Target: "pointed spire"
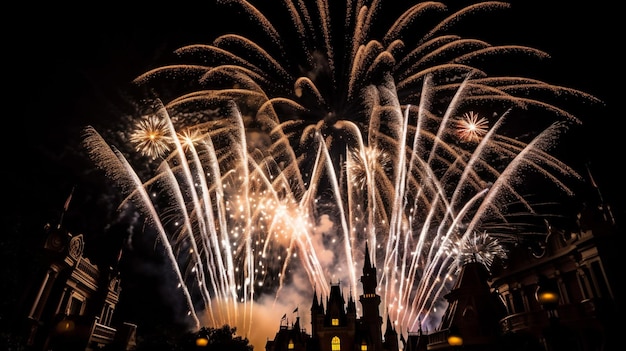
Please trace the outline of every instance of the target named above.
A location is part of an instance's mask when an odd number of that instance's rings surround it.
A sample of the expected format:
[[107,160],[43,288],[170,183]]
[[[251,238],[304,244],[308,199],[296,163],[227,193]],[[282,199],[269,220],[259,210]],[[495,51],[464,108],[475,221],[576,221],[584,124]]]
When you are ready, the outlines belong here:
[[392,322],[391,322],[389,313],[387,313],[387,323],[386,330],[385,334],[389,334],[389,333],[393,332],[394,329],[390,326],[392,326]]
[[57,226],[57,229],[60,229],[62,226],[63,219],[65,214],[68,210],[75,188],[75,186],[73,186],[69,195],[64,204],[63,210],[60,217],[59,222]]
[[595,181],[590,168],[589,163],[586,163],[585,166],[592,186],[597,192],[600,202],[602,203],[604,202],[603,197],[598,186]]
[[292,327],[292,329],[299,331],[301,330],[300,325],[300,318],[299,316],[297,317],[296,318],[295,324]]
[[366,240],[365,246],[365,250],[364,267],[366,267],[371,268],[372,266],[370,259],[369,249],[368,244],[368,243]]
[[370,254],[368,242],[366,240],[365,247],[365,253],[363,269],[363,275],[361,276],[361,280],[363,287],[363,293],[366,295],[370,295],[372,296],[376,294],[377,281],[376,278],[376,267],[372,263],[370,258]]
[[312,305],[312,309],[317,309],[315,308],[319,307],[318,299],[316,290],[314,287],[314,292]]
[[611,224],[615,224],[615,218],[612,212],[610,205],[607,204],[604,199],[599,187],[596,183],[590,169],[589,163],[586,163],[585,166],[592,186],[597,193],[599,203],[598,206],[600,210],[604,220],[611,223]]

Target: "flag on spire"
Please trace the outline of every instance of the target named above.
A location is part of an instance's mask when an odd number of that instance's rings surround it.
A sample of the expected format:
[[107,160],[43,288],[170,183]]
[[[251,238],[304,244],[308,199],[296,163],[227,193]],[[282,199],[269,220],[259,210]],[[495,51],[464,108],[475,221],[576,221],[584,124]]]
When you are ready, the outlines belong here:
[[286,319],[286,313],[282,316],[281,321]]
[[63,218],[69,207],[75,187],[72,187],[72,189],[69,195],[64,204],[63,210],[61,214],[57,228],[61,228],[63,220]]
[[298,307],[296,307],[293,311],[292,313],[294,313],[298,312]]
[[65,202],[64,207],[64,211],[67,211],[69,207],[69,205],[71,201],[75,187],[72,187],[72,189],[68,197]]

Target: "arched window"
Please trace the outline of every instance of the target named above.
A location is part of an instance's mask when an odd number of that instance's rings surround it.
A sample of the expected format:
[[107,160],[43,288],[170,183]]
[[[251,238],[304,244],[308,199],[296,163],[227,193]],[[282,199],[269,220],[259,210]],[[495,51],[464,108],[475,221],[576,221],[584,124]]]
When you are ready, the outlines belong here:
[[337,318],[332,318],[331,321],[331,325],[334,326],[338,326],[339,324],[339,319]]
[[367,351],[368,349],[368,347],[365,341],[363,341],[360,348],[361,351]]
[[288,343],[288,349],[290,350],[294,349],[294,344],[293,339],[290,339]]
[[340,338],[336,336],[332,338],[331,343],[331,350],[336,351],[341,351]]

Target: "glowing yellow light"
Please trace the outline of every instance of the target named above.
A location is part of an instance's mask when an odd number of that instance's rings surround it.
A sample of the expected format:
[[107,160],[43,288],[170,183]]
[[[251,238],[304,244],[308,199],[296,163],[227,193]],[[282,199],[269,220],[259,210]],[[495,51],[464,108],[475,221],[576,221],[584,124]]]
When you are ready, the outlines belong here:
[[57,332],[62,333],[68,333],[74,330],[75,326],[74,322],[69,320],[64,320],[60,322],[59,322],[56,327]]
[[204,347],[208,345],[208,339],[203,337],[200,337],[196,339],[196,346],[200,347]]
[[558,295],[555,293],[551,291],[543,291],[537,295],[538,302],[541,304],[547,304],[556,303],[558,300]]
[[459,346],[463,345],[463,338],[457,335],[450,335],[447,340],[448,340],[448,344],[452,346]]

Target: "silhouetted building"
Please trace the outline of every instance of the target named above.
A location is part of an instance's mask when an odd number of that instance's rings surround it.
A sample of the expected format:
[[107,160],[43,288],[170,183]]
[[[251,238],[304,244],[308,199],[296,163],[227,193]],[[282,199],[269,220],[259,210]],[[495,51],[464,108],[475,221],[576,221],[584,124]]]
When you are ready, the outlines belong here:
[[[512,350],[577,350],[582,351],[609,350],[608,345],[616,345],[619,337],[616,321],[621,320],[621,305],[616,293],[619,270],[615,236],[619,231],[609,206],[605,204],[592,179],[599,200],[593,206],[587,206],[580,212],[576,225],[571,229],[554,228],[548,224],[546,241],[539,247],[531,248],[520,246],[511,252],[505,265],[493,271],[491,286],[501,297],[507,309],[507,316],[500,322],[505,344],[518,346]],[[523,348],[519,343],[529,343]]]
[[[619,230],[609,206],[605,204],[595,183],[590,180],[598,196],[598,201],[585,207],[580,213],[575,225],[570,229],[554,228],[546,223],[546,240],[536,248],[521,244],[511,249],[505,262],[492,266],[489,274],[476,262],[467,263],[463,268],[451,292],[446,295],[448,306],[437,331],[428,335],[428,342],[421,332],[407,338],[405,350],[416,351],[455,349],[448,338],[452,335],[458,336],[456,342],[465,350],[550,351],[568,350],[587,351],[611,350],[621,341],[619,329],[622,307],[616,291],[619,269],[615,237]],[[499,304],[494,298],[498,296]]]
[[457,343],[461,344],[464,350],[477,350],[492,351],[499,350],[500,334],[498,321],[505,316],[506,312],[503,305],[496,294],[494,294],[488,283],[489,275],[485,267],[480,262],[472,261],[463,265],[450,292],[444,296],[448,303],[448,307],[444,313],[438,330],[428,335],[427,350],[436,350],[454,349],[454,342],[449,337],[457,337]]
[[360,298],[364,315],[357,319],[355,303],[350,297],[344,310],[345,302],[338,285],[332,285],[325,309],[315,293],[311,308],[312,336],[308,336],[304,330],[282,327],[274,341],[268,341],[265,351],[292,350],[392,350],[415,351],[447,350],[522,351],[599,351],[610,350],[621,342],[622,307],[616,283],[622,268],[615,236],[621,233],[609,206],[605,203],[592,178],[593,189],[597,194],[597,202],[588,203],[579,214],[571,228],[555,228],[547,223],[545,241],[538,246],[530,246],[522,243],[510,249],[507,259],[492,266],[489,272],[480,262],[472,261],[463,265],[451,290],[445,297],[448,304],[437,330],[426,334],[420,329],[399,339],[388,318],[386,334],[381,334],[382,321],[379,312],[380,297],[376,293],[376,271],[370,260],[367,245],[362,277],[363,293]]
[[59,350],[63,351],[80,350],[133,350],[135,343],[135,324],[123,323],[117,327],[113,326],[113,315],[121,290],[118,272],[112,268],[102,271],[86,257],[83,257],[84,243],[82,234],[74,236],[60,226],[56,227],[46,225],[45,232],[47,237],[43,248],[46,265],[39,276],[33,277],[35,284],[32,289],[26,292],[27,309],[25,325],[26,344],[29,350]]
[[340,284],[331,284],[329,296],[324,307],[323,298],[318,300],[317,292],[314,293],[311,309],[311,317],[312,331],[310,336],[299,327],[299,318],[291,329],[282,325],[274,340],[269,340],[266,345],[266,351],[299,350],[317,350],[321,351],[342,350],[381,351],[398,351],[398,336],[391,322],[388,317],[384,336],[382,332],[383,321],[379,311],[381,299],[376,292],[377,283],[376,274],[376,267],[371,263],[369,249],[366,243],[365,252],[365,258],[361,280],[363,287],[363,293],[359,299],[363,312],[361,318],[357,317],[356,303],[350,295],[346,304],[345,298],[340,290]]
[[314,350],[311,336],[307,334],[305,329],[301,328],[300,323],[300,318],[297,316],[296,322],[289,327],[287,323],[283,324],[281,320],[280,330],[276,333],[274,340],[268,340],[265,349],[268,351],[285,351],[289,350],[300,351],[305,351]]

